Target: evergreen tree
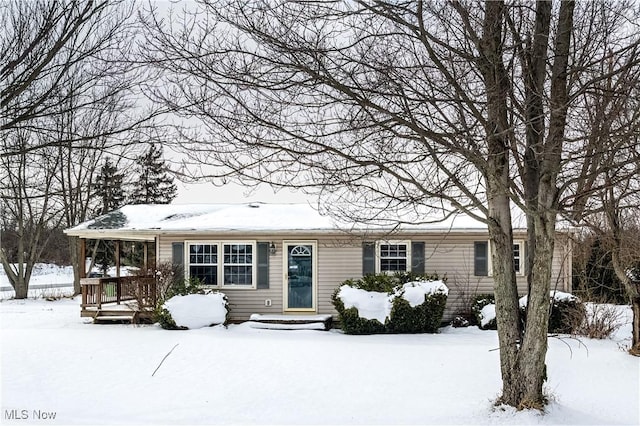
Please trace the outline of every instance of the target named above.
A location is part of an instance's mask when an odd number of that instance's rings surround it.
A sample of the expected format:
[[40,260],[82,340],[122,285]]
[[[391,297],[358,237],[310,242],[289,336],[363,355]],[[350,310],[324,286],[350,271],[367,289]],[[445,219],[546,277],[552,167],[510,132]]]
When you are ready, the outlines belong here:
[[591,254],[585,270],[587,288],[585,290],[593,296],[605,298],[607,301],[615,303],[625,303],[627,300],[624,289],[622,284],[616,275],[612,263],[612,257],[611,250],[608,250],[601,239],[597,238],[594,242],[591,248]]
[[131,197],[131,204],[169,204],[177,196],[177,188],[173,181],[173,177],[168,173],[169,169],[163,158],[162,146],[158,148],[153,144],[151,144],[149,150],[145,153],[137,157],[138,179],[135,183]]
[[[125,204],[126,196],[124,188],[124,174],[119,171],[117,165],[113,163],[107,156],[93,185],[94,195],[101,201],[96,210],[96,214],[103,215],[117,209]],[[106,276],[108,268],[114,264],[115,245],[113,241],[102,241],[98,240],[93,243],[94,247],[93,253],[95,264],[99,265],[103,276]],[[111,218],[102,220],[113,220]]]
[[100,205],[97,210],[97,214],[105,214],[120,207],[124,204],[126,198],[124,188],[124,174],[120,173],[116,165],[107,157],[93,186],[95,196],[100,199]]

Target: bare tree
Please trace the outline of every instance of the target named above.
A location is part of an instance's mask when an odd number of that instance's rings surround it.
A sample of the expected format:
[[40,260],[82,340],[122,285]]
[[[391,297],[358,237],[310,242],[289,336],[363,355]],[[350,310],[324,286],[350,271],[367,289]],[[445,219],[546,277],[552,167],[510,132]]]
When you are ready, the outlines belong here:
[[11,259],[4,246],[0,248],[0,261],[14,290],[16,298],[27,298],[29,281],[34,267],[46,244],[47,229],[56,228],[60,221],[60,209],[55,203],[52,187],[54,174],[56,169],[55,158],[50,148],[32,152],[21,148],[32,144],[28,139],[34,137],[29,131],[15,130],[9,134],[3,133],[2,145],[14,148],[20,155],[9,157],[0,157],[0,177],[4,183],[0,196],[3,223],[2,228],[12,227],[16,235],[17,249]]
[[575,153],[568,163],[578,160],[582,169],[571,178],[564,180],[565,196],[560,203],[574,225],[584,227],[610,250],[612,265],[616,276],[623,285],[625,292],[632,304],[634,314],[631,353],[640,356],[640,289],[632,271],[640,265],[640,247],[637,236],[640,223],[640,183],[638,179],[640,172],[640,68],[638,64],[639,50],[637,45],[628,46],[624,53],[617,55],[610,53],[616,43],[606,46],[609,51],[605,59],[591,64],[597,72],[588,74],[594,80],[589,89],[581,92],[577,103],[582,107],[576,111],[581,115],[573,120],[571,132],[576,139],[584,141],[584,150]]
[[[0,30],[0,55],[5,59],[0,66],[0,141],[1,175],[11,177],[0,181],[0,194],[13,222],[68,227],[86,219],[95,201],[92,186],[95,170],[105,153],[120,156],[155,129],[151,120],[160,112],[139,104],[141,87],[148,75],[131,55],[131,47],[137,35],[136,3],[123,1],[68,0],[55,2],[8,0],[0,3],[0,16],[4,24]],[[25,226],[25,232],[19,232],[22,246],[20,253],[32,253],[24,258],[25,263],[11,281],[20,283],[16,288],[16,297],[25,297],[31,269],[43,246],[42,233],[29,231]],[[75,267],[79,264],[76,243],[71,240],[71,252]],[[75,289],[79,292],[79,275],[75,268]],[[39,191],[38,187],[46,188],[46,193]],[[41,183],[43,173],[48,180]],[[46,198],[48,209],[42,208]]]
[[[551,268],[557,218],[564,198],[584,163],[585,138],[573,136],[567,123],[581,112],[580,97],[605,77],[595,66],[608,58],[613,59],[610,76],[638,66],[638,22],[635,10],[622,3],[539,2],[534,5],[496,1],[461,3],[358,1],[353,3],[200,1],[198,8],[161,20],[154,13],[146,18],[148,60],[163,70],[161,86],[152,96],[184,117],[198,120],[203,132],[183,132],[185,152],[195,164],[217,167],[207,178],[222,180],[233,178],[245,183],[267,182],[277,187],[297,187],[321,194],[327,210],[357,219],[418,222],[438,211],[442,215],[465,213],[485,222],[490,233],[503,384],[501,402],[521,408],[543,406]],[[521,329],[513,260],[512,203],[527,215],[529,247],[529,302],[525,329]]]
[[[73,112],[69,108],[90,108],[97,103],[105,103],[118,94],[121,98],[119,106],[137,96],[136,89],[145,78],[145,70],[129,57],[129,46],[134,43],[137,21],[135,17],[137,3],[120,0],[68,0],[52,2],[44,0],[23,1],[19,0],[0,1],[0,19],[3,23],[0,33],[0,56],[4,59],[0,67],[0,131],[4,132],[17,128],[43,134],[56,131],[40,120],[46,117]],[[63,139],[55,137],[37,138],[21,149],[29,151],[49,146],[68,145],[90,147],[97,136],[109,137],[109,145],[117,147],[129,143],[128,138],[117,136],[143,125],[160,112],[142,109],[138,111],[132,110],[126,115],[121,116],[117,126],[104,128],[97,135],[94,128],[85,129],[80,127]],[[2,157],[22,154],[6,147],[0,153]]]

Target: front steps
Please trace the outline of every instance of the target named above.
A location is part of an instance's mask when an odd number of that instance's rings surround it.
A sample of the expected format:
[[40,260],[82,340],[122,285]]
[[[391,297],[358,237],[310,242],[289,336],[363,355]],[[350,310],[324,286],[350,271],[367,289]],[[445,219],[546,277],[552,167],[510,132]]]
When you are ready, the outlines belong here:
[[327,331],[331,329],[332,323],[332,316],[328,314],[326,315],[274,315],[252,314],[249,321],[251,328],[283,330],[322,330]]
[[93,324],[137,324],[139,320],[139,311],[123,310],[98,310],[93,317]]

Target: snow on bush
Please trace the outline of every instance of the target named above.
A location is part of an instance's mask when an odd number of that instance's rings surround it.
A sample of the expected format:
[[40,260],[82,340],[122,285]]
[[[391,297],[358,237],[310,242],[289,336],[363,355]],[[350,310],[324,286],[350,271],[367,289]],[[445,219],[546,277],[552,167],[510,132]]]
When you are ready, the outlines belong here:
[[360,317],[365,319],[376,320],[383,324],[390,314],[391,310],[391,302],[390,297],[387,293],[368,291],[361,289],[351,287],[347,285],[342,285],[337,295],[342,301],[346,309],[354,307],[357,309]]
[[[471,307],[471,310],[474,316],[475,321],[479,328],[486,330],[493,330],[497,329],[497,326],[495,310],[495,299],[493,294],[478,294],[473,299]],[[490,307],[485,309],[488,305]]]
[[192,329],[206,327],[217,324],[222,324],[226,322],[227,308],[227,301],[224,294],[219,292],[210,294],[199,294],[177,295],[172,297],[164,302],[163,308],[167,310],[178,328],[185,328]]
[[[557,291],[550,291],[551,310],[549,320],[549,333],[574,333],[581,323],[584,316],[584,306],[580,300],[575,296],[569,293]],[[480,329],[497,329],[495,307],[495,303],[492,295],[481,295],[476,299],[474,310]],[[526,322],[526,310],[528,299],[526,295],[519,299],[519,303],[522,320]]]
[[496,320],[496,315],[495,304],[486,304],[480,311],[480,328],[485,329],[491,322]]
[[[397,280],[395,286],[387,275],[366,276],[358,281],[347,280],[337,289],[332,298],[333,304],[338,312],[343,331],[349,334],[399,333],[412,333],[437,332],[444,310],[448,293],[448,289],[442,280],[421,280],[402,283]],[[383,288],[389,291],[373,291],[372,288],[376,289]]]
[[359,317],[367,319],[374,319],[384,324],[390,315],[394,299],[400,297],[409,302],[411,307],[415,307],[425,302],[425,296],[438,293],[448,295],[448,287],[441,281],[415,281],[406,283],[399,287],[390,295],[386,293],[369,291],[351,287],[347,285],[341,286],[337,295],[343,302],[346,309],[354,307],[358,309]]
[[[556,302],[575,302],[580,300],[577,297],[569,293],[559,291],[555,291],[551,290],[550,293],[550,298]],[[528,301],[528,296],[526,295],[519,299],[519,306],[522,308],[526,308]]]
[[410,303],[411,307],[415,307],[425,302],[425,296],[440,293],[448,296],[448,288],[441,279],[436,281],[414,281],[403,284],[401,292],[396,292],[395,297],[401,296]]

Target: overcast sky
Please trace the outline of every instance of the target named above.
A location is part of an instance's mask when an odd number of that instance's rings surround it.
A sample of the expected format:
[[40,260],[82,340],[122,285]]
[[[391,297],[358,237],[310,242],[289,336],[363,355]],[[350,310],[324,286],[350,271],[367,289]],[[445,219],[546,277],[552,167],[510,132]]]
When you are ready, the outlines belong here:
[[175,181],[178,187],[178,195],[172,204],[203,203],[239,203],[254,202],[258,201],[270,203],[305,203],[309,201],[314,201],[311,197],[299,192],[294,192],[288,189],[283,189],[275,193],[270,187],[263,185],[253,191],[247,188],[234,184],[229,183],[221,187],[217,187],[210,183],[192,184],[185,184],[179,181]]

